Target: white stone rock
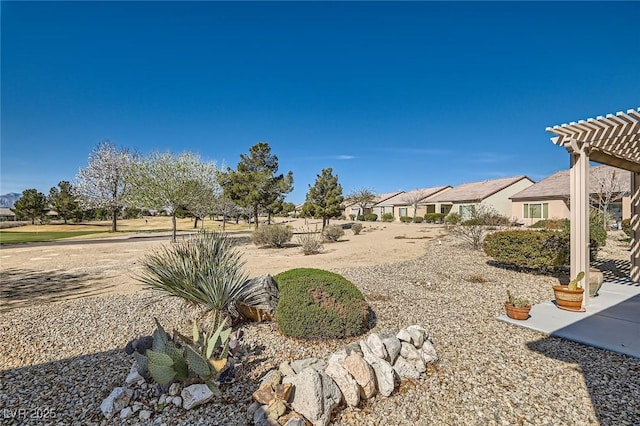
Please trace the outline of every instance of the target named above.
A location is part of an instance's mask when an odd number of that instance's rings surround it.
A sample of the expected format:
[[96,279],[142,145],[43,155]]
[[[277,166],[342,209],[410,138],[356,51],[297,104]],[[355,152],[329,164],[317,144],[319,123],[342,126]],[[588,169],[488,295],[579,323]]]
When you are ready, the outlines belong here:
[[315,426],[324,426],[329,423],[332,410],[338,406],[342,398],[340,390],[336,384],[328,375],[323,372],[319,372],[312,367],[307,367],[295,376],[287,377],[284,380],[285,383],[292,383],[295,389],[293,395],[291,403],[292,408],[301,414]]
[[294,417],[294,418],[289,419],[285,424],[284,426],[305,426],[306,424],[304,420],[298,417]]
[[289,363],[290,362],[284,361],[279,366],[279,370],[283,376],[292,376],[296,374],[296,373],[291,367]]
[[389,360],[389,356],[382,340],[379,335],[374,333],[367,337],[366,342],[369,347],[375,356],[381,359]]
[[178,383],[174,383],[170,385],[168,392],[170,396],[176,396],[180,394],[180,384]]
[[124,407],[120,412],[120,416],[119,414],[120,419],[126,419],[130,417],[133,413],[133,409],[130,407]]
[[299,360],[291,362],[290,364],[293,370],[298,374],[308,367],[314,368],[317,371],[322,372],[326,368],[327,364],[324,360],[320,360],[316,358],[306,358],[308,359]]
[[153,413],[149,410],[142,410],[139,412],[139,416],[138,416],[140,420],[149,420],[152,414]]
[[188,410],[196,406],[201,405],[207,402],[212,399],[214,395],[207,385],[203,384],[194,384],[187,387],[182,390],[181,395],[183,402],[183,408]]
[[394,370],[401,379],[405,378],[414,379],[418,379],[420,376],[420,372],[410,363],[401,356],[396,359],[395,365],[394,363],[393,368]]
[[401,342],[396,336],[387,337],[382,339],[382,340],[389,357],[388,360],[393,364],[396,360],[400,353],[401,347]]
[[333,379],[338,386],[347,405],[356,407],[358,405],[360,398],[360,389],[358,383],[344,367],[339,362],[330,361],[324,372]]
[[138,367],[136,362],[134,361],[129,373],[125,380],[126,383],[129,384],[139,383],[141,380],[144,381],[144,378],[139,374],[137,369]]
[[268,405],[260,405],[256,411],[254,413],[253,417],[254,425],[257,426],[266,426],[267,424],[268,409]]
[[345,349],[347,355],[351,355],[354,352],[358,353],[359,355],[363,355],[361,350],[360,347],[359,342],[352,342],[347,345],[346,345],[344,349]]
[[396,337],[401,341],[411,343],[411,336],[406,329],[402,329],[397,333]]
[[173,397],[171,396],[167,396],[165,400],[164,404],[167,405],[171,404],[173,401]]
[[411,325],[406,328],[407,332],[411,335],[411,340],[416,348],[421,348],[424,342],[427,337],[427,330],[422,327],[418,325]]
[[342,364],[356,381],[360,387],[361,396],[365,399],[369,399],[376,394],[376,381],[375,374],[372,367],[367,363],[361,355],[356,352],[352,352],[345,360]]
[[433,344],[430,340],[425,340],[421,349],[421,354],[423,359],[425,363],[432,363],[438,360],[437,354],[435,348]]
[[141,410],[142,408],[142,403],[138,402],[134,402],[133,407],[132,405],[133,413],[135,413]]
[[174,396],[172,400],[173,405],[177,406],[178,407],[182,407],[182,402],[183,404],[182,398],[179,396]]
[[125,387],[117,387],[111,392],[109,396],[102,401],[100,408],[103,414],[107,419],[111,419],[115,413],[119,413],[122,409],[129,405],[129,403],[133,395],[133,390]]
[[346,357],[347,353],[345,349],[341,349],[330,356],[327,362],[329,364],[333,363],[331,362],[338,363],[342,363]]
[[419,350],[414,347],[411,343],[403,342],[402,341],[400,355],[409,361],[413,360],[422,359],[422,357]]
[[363,352],[365,361],[371,366],[375,373],[376,385],[380,394],[384,396],[390,396],[393,392],[395,385],[395,378],[394,371],[390,364],[385,360],[377,357],[374,353],[364,341],[360,341],[360,346]]
[[164,405],[166,402],[167,395],[165,394],[161,394],[158,401],[158,404],[160,404]]
[[426,372],[426,365],[422,358],[417,358],[419,359],[411,359],[407,360],[419,373],[423,373]]

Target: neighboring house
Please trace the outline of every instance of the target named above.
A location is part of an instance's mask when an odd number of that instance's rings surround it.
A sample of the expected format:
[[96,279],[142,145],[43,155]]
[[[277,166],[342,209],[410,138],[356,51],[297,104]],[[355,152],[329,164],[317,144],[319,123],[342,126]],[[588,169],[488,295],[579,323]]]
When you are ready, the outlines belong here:
[[370,213],[374,213],[378,215],[378,219],[380,219],[382,214],[387,211],[381,209],[377,209],[373,207],[384,201],[399,194],[405,191],[396,191],[394,192],[384,193],[376,195],[374,201],[366,206],[363,213],[360,205],[354,204],[345,204],[344,214],[347,219],[352,215],[356,216],[365,214]]
[[[517,219],[519,223],[529,226],[542,219],[568,219],[570,215],[569,205],[570,189],[570,170],[562,170],[553,174],[533,185],[511,196],[512,204],[511,216]],[[598,194],[602,192],[612,192],[612,201],[607,210],[617,219],[630,218],[631,212],[629,196],[631,176],[629,171],[603,165],[589,168],[589,184],[592,202],[597,205]]]
[[394,215],[394,220],[398,220],[403,216],[424,216],[425,213],[435,213],[435,208],[432,204],[427,204],[429,199],[434,196],[452,188],[451,186],[437,186],[439,187],[422,188],[400,193],[392,197],[380,202],[373,207],[373,212],[377,214],[380,221],[383,213],[390,213]]
[[526,176],[519,176],[495,179],[462,184],[437,194],[425,201],[425,208],[429,211],[438,212],[447,215],[453,212],[458,213],[464,219],[469,217],[473,208],[481,203],[493,208],[499,213],[507,217],[511,217],[512,210],[510,197],[534,184],[534,181]]
[[0,221],[15,221],[16,219],[16,214],[7,207],[0,207]]

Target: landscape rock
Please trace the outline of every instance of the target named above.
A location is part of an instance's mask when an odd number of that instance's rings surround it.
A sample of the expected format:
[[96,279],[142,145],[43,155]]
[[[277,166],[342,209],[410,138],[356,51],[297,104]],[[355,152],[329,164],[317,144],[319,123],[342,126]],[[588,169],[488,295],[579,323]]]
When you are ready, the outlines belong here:
[[343,363],[344,367],[356,381],[360,387],[361,396],[365,399],[369,399],[376,394],[376,381],[375,374],[372,367],[366,362],[362,355],[354,352],[350,356],[349,354]]
[[363,354],[361,349],[360,348],[359,342],[352,342],[345,346],[345,351],[348,357],[348,355],[350,355],[355,352],[356,353],[362,356]]
[[396,360],[400,353],[401,347],[401,341],[395,336],[389,336],[391,337],[386,337],[382,339],[382,341],[388,354],[390,363],[393,364]]
[[100,406],[101,411],[107,419],[111,419],[115,413],[118,413],[128,405],[133,395],[133,390],[125,387],[117,387],[112,391],[108,397],[103,400]]
[[427,330],[422,327],[418,325],[411,325],[406,328],[407,332],[411,335],[412,342],[416,348],[421,348],[423,344],[427,337]]
[[289,383],[282,383],[274,387],[274,392],[276,399],[283,400],[281,401],[287,402],[289,401],[292,391],[292,385]]
[[266,405],[260,405],[256,411],[254,413],[253,417],[254,425],[257,426],[264,426],[267,424],[268,412],[268,406]]
[[292,417],[283,425],[286,426],[306,426],[306,423],[304,419],[300,417]]
[[250,306],[242,303],[237,304],[240,313],[246,318],[252,321],[269,321],[273,320],[279,299],[279,290],[276,282],[271,275],[264,275],[249,280],[245,285],[248,289],[249,294],[256,295],[260,299]]
[[396,337],[400,340],[404,342],[411,343],[412,341],[411,336],[407,330],[406,329],[402,329],[397,333]]
[[254,415],[258,408],[262,406],[263,405],[256,401],[253,401],[249,406],[247,410],[247,415],[248,413],[249,418],[253,418]]
[[153,413],[149,410],[141,410],[138,416],[140,420],[149,420],[152,414]]
[[170,396],[175,396],[180,394],[180,384],[178,383],[174,383],[170,385],[168,392]]
[[279,370],[282,374],[284,376],[292,376],[296,374],[296,373],[291,367],[289,363],[290,362],[284,361],[279,366]]
[[342,363],[346,357],[347,353],[345,349],[342,349],[332,354],[328,359],[327,363],[329,364],[333,362],[338,363]]
[[120,416],[119,414],[120,419],[126,419],[130,417],[133,413],[133,409],[130,407],[124,407],[120,412]]
[[374,333],[367,337],[366,342],[368,346],[376,357],[383,359],[389,360],[389,356],[382,340],[379,335]]
[[327,367],[324,372],[333,379],[339,388],[346,403],[350,406],[357,406],[360,399],[360,389],[358,383],[344,367],[339,362],[329,362]]
[[176,407],[181,407],[183,402],[181,397],[179,396],[174,396],[172,400],[173,405],[178,406]]
[[291,362],[290,364],[293,370],[298,374],[307,368],[310,367],[320,372],[324,371],[327,365],[326,361],[315,358],[306,358],[308,359],[299,360]]
[[409,343],[403,341],[401,345],[401,350],[400,355],[409,361],[414,360],[420,359],[421,361],[422,357],[420,351],[413,346],[413,344]]
[[282,373],[278,370],[273,369],[267,372],[260,382],[259,388],[264,388],[262,387],[269,386],[274,387],[281,383],[282,377]]
[[390,396],[394,390],[395,384],[395,378],[394,371],[391,365],[385,360],[377,357],[369,346],[364,341],[360,341],[360,346],[364,354],[364,358],[367,363],[370,364],[374,371],[377,389],[382,396]]
[[423,359],[426,364],[436,362],[438,358],[435,348],[433,344],[430,340],[425,340],[422,346],[421,350],[421,354]]
[[394,370],[398,376],[402,379],[406,378],[413,379],[418,379],[420,376],[420,372],[410,363],[402,357],[398,357],[393,367]]
[[295,376],[285,378],[285,383],[290,383],[295,387],[291,404],[292,408],[301,414],[315,426],[323,426],[329,423],[332,410],[339,405],[342,395],[339,388],[329,376],[323,372],[319,372],[312,367],[307,367]]
[[423,373],[426,372],[426,365],[423,359],[421,358],[417,358],[419,359],[413,359],[407,360],[419,373]]
[[267,417],[271,419],[277,419],[283,415],[286,411],[286,406],[284,400],[276,399],[268,406],[267,411]]
[[132,384],[137,383],[141,380],[145,379],[139,374],[138,370],[138,366],[135,360],[131,368],[130,372],[124,381],[128,384]]
[[209,401],[214,397],[214,393],[210,390],[208,386],[204,384],[194,384],[187,387],[182,390],[181,395],[183,402],[183,408],[188,410],[196,406],[201,405]]

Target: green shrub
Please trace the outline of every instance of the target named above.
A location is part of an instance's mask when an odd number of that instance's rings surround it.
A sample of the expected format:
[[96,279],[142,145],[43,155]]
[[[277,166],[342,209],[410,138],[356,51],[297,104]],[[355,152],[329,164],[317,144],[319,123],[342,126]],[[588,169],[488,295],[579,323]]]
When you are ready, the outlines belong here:
[[383,213],[381,217],[382,221],[385,222],[393,222],[394,220],[394,215],[391,213]]
[[323,230],[323,235],[326,241],[332,242],[336,242],[345,234],[344,231],[341,226],[337,225],[331,225],[327,227],[326,227],[324,231]]
[[293,235],[291,228],[283,225],[264,225],[253,231],[252,236],[252,240],[255,245],[260,246],[274,247],[281,248],[292,239]]
[[486,236],[484,240],[483,247],[486,254],[501,263],[508,264],[519,268],[537,270],[545,272],[557,270],[569,262],[569,238],[566,232],[546,230],[537,231],[533,230],[508,230],[496,232]]
[[416,223],[422,223],[424,219],[422,216],[417,216],[413,218],[413,222]]
[[445,215],[441,213],[426,213],[424,216],[425,221],[428,223],[439,223],[443,221],[445,217]]
[[157,252],[146,256],[142,262],[143,270],[136,278],[151,288],[195,303],[215,312],[228,313],[234,316],[238,316],[235,304],[240,301],[250,306],[256,306],[262,303],[262,298],[267,296],[261,293],[255,293],[242,269],[244,265],[240,254],[234,247],[232,241],[224,233],[201,231],[192,238],[175,243],[169,246],[164,246]]
[[400,218],[399,218],[402,223],[409,223],[413,221],[413,218],[409,216],[400,216]]
[[378,215],[374,213],[369,213],[364,215],[364,220],[367,221],[377,221],[378,217]]
[[287,336],[304,339],[339,338],[361,335],[367,330],[369,315],[369,307],[362,294],[353,284],[340,275],[323,270],[302,268],[286,271],[274,277],[280,290],[276,319],[280,332]]
[[628,237],[631,237],[632,233],[631,221],[627,217],[627,219],[622,220],[621,225],[622,225],[622,229]]
[[455,224],[459,223],[461,219],[459,214],[454,212],[452,212],[444,218],[444,222],[448,224]]
[[355,220],[356,216],[355,214],[350,214],[349,216],[351,220]]
[[359,223],[356,223],[351,226],[351,230],[353,231],[354,235],[359,235],[363,228],[363,225]]
[[543,229],[563,229],[568,226],[569,220],[567,219],[544,219],[537,222],[530,226],[530,228]]
[[358,215],[357,218],[358,221],[363,221],[365,220],[365,216],[363,215]]

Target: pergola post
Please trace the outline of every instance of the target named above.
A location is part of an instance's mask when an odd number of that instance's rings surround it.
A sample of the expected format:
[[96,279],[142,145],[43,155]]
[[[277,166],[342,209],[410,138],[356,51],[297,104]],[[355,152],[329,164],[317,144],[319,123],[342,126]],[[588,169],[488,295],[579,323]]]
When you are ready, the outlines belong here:
[[640,173],[636,172],[631,172],[631,220],[632,234],[631,261],[631,272],[630,277],[633,282],[640,282]]
[[589,212],[590,205],[589,200],[589,157],[587,144],[573,140],[570,152],[571,161],[570,182],[570,279],[574,279],[581,270],[585,275],[581,285],[584,289],[583,298],[583,307],[587,306],[589,299],[589,292],[588,288],[589,276]]

